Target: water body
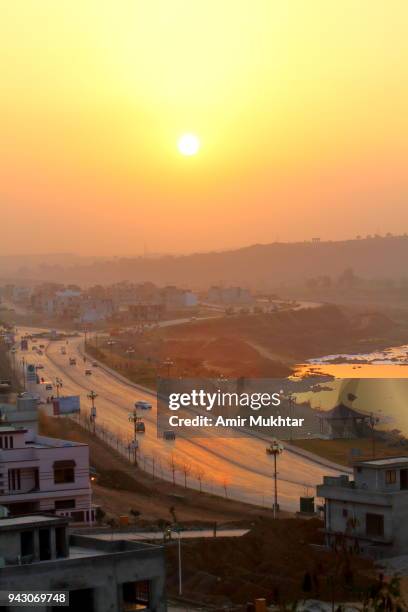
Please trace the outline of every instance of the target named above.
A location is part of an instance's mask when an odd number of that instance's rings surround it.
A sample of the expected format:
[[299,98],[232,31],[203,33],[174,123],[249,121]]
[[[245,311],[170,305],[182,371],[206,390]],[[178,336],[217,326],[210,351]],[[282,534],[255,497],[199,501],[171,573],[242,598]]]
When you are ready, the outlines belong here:
[[[325,411],[342,402],[361,412],[372,413],[379,418],[378,427],[385,429],[398,429],[408,438],[408,344],[396,347],[391,347],[384,350],[361,354],[344,354],[330,355],[310,360],[304,364],[299,364],[296,370],[297,374],[302,376],[315,374],[332,376],[334,380],[329,381],[322,391],[304,394],[298,399],[308,399],[313,407]],[[354,401],[349,401],[351,396],[355,397]]]

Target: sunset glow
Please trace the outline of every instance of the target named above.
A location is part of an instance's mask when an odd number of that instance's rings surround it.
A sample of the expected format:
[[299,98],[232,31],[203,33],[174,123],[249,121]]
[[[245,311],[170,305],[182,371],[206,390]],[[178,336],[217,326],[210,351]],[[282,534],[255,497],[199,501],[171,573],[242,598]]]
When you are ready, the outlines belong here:
[[[27,221],[26,228],[18,229],[26,251],[43,252],[45,240],[50,250],[71,250],[70,234],[75,233],[75,248],[82,253],[141,253],[145,241],[151,250],[171,252],[226,248],[258,242],[302,240],[310,235],[333,239],[383,231],[395,232],[408,223],[406,166],[408,135],[406,107],[408,103],[408,39],[405,31],[408,18],[408,3],[396,0],[389,5],[381,0],[332,2],[219,0],[120,0],[107,2],[70,0],[18,0],[8,3],[0,24],[0,60],[2,77],[0,87],[0,166],[1,200],[10,230],[3,238],[2,253],[21,251],[11,238],[22,215]],[[194,164],[186,163],[177,142],[187,125],[205,142]],[[39,218],[41,222],[33,234],[29,222]],[[367,214],[375,207],[375,220]],[[135,230],[143,238],[134,241]],[[62,225],[66,235],[57,235]]]
[[178,142],[178,147],[181,154],[185,156],[190,156],[195,155],[198,151],[200,147],[200,143],[198,138],[195,134],[187,133],[181,136]]

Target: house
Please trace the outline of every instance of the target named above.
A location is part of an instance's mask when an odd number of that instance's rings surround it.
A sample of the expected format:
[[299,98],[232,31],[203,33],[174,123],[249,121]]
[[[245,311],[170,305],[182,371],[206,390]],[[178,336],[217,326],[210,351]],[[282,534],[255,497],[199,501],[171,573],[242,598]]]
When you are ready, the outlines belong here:
[[[68,517],[74,522],[92,522],[94,518],[94,509],[91,502],[91,490],[89,472],[89,450],[87,445],[38,435],[33,429],[3,421],[0,425],[0,505],[7,508],[11,515],[18,515],[35,512],[47,512]],[[14,418],[9,414],[5,414],[9,419]]]
[[253,303],[254,299],[249,290],[239,287],[227,287],[213,286],[208,290],[207,297],[208,302],[213,303],[235,305],[249,305]]
[[[129,612],[133,610],[148,610],[154,612],[166,612],[165,587],[165,565],[163,547],[121,540],[113,535],[108,540],[68,532],[68,522],[66,518],[41,515],[29,515],[22,517],[0,519],[0,592],[27,591],[56,592],[59,598],[69,598],[69,604],[64,610],[95,612]],[[36,609],[43,612],[56,609],[57,604],[52,601],[43,605],[36,603]]]
[[196,294],[190,291],[186,290],[173,286],[166,286],[160,290],[160,299],[166,310],[175,310],[181,308],[191,308],[198,305],[198,298]]
[[353,481],[346,474],[338,477],[325,476],[323,483],[317,486],[317,496],[325,499],[325,524],[326,544],[331,547],[343,547],[375,557],[394,556],[408,553],[408,527],[405,519],[408,514],[408,457],[390,457],[356,462],[353,468]]
[[83,323],[93,323],[111,318],[115,311],[113,301],[110,299],[92,298],[86,297],[80,301],[77,321]]
[[17,397],[15,404],[9,403],[4,403],[0,401],[0,423],[12,422],[15,425],[31,429],[36,433],[38,433],[38,409],[37,400],[28,394],[24,394]]

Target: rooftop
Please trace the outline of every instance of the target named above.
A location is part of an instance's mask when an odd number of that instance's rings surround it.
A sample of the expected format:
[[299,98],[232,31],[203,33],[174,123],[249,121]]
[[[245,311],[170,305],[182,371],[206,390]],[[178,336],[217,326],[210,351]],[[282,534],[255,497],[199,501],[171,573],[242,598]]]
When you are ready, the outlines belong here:
[[356,462],[354,465],[364,467],[386,467],[393,466],[404,465],[408,466],[408,456],[400,456],[398,457],[391,457],[368,460]]
[[16,528],[28,526],[38,526],[46,524],[57,524],[66,523],[67,519],[63,517],[59,517],[47,515],[24,515],[22,516],[11,517],[5,518],[0,518],[0,532],[3,530],[15,529]]

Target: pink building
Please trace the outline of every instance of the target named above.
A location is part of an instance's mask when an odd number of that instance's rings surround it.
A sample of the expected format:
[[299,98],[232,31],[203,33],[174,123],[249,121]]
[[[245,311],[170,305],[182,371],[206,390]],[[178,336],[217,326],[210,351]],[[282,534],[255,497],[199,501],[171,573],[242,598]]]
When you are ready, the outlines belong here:
[[0,426],[0,506],[5,506],[12,515],[16,515],[39,512],[50,513],[71,518],[75,522],[91,522],[94,518],[94,510],[91,503],[91,492],[89,470],[89,450],[87,445],[74,442],[39,436],[32,430],[5,423]]

